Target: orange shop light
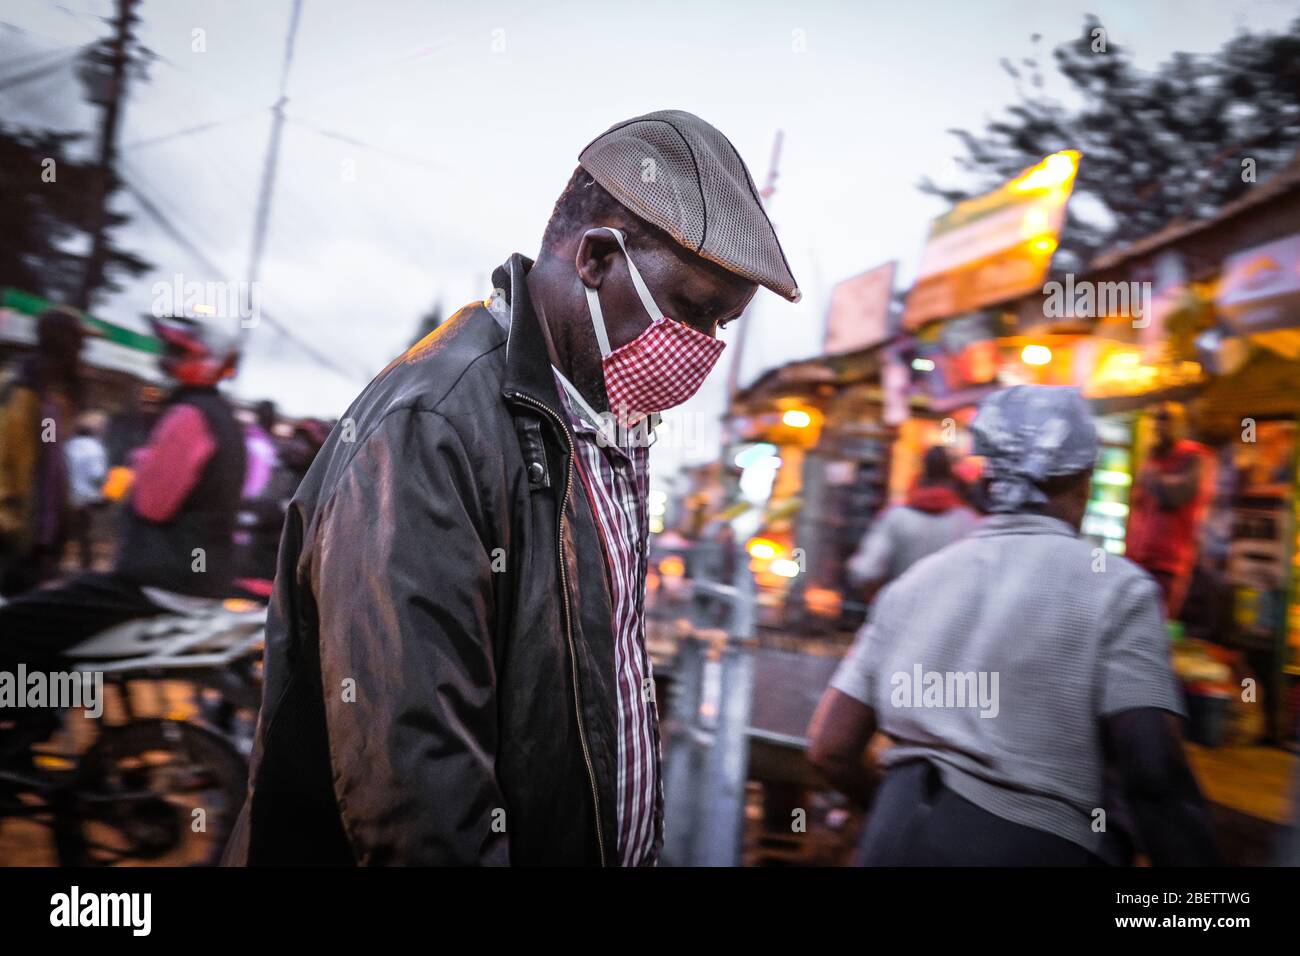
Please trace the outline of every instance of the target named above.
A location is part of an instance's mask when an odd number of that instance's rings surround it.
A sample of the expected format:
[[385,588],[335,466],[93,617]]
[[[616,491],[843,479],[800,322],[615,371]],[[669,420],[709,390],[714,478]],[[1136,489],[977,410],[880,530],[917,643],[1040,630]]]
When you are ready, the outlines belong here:
[[1050,348],[1040,344],[1031,344],[1025,346],[1021,353],[1021,359],[1024,364],[1034,366],[1044,366],[1050,364],[1053,356]]
[[812,422],[812,416],[806,411],[802,409],[790,409],[785,411],[782,417],[782,423],[789,427],[799,429],[807,428]]

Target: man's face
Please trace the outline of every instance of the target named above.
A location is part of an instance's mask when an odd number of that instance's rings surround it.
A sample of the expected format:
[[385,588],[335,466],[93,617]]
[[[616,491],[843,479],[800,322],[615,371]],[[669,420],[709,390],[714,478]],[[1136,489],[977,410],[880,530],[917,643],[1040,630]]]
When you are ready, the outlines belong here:
[[[712,338],[719,327],[739,317],[757,291],[757,285],[689,252],[674,242],[629,243],[629,250],[655,302],[667,317],[682,322]],[[611,348],[616,349],[630,342],[648,326],[651,320],[636,293],[627,265],[627,257],[622,254],[613,236],[602,230],[589,230],[579,244],[576,264],[581,278],[589,285],[597,282]]]

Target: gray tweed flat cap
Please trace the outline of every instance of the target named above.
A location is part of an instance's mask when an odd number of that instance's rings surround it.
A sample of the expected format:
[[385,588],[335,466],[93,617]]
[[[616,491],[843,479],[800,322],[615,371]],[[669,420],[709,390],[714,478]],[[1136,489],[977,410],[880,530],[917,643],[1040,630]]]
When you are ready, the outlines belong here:
[[654,112],[618,123],[590,143],[579,155],[579,164],[606,190],[638,216],[660,228],[687,249],[794,302],[802,297],[749,171],[733,145],[718,129],[691,113],[675,110]]

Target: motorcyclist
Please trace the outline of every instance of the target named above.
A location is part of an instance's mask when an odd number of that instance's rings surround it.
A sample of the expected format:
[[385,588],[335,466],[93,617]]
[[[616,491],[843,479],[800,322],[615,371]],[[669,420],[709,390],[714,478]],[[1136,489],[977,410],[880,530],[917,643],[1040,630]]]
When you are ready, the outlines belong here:
[[246,467],[243,437],[228,402],[217,390],[218,383],[234,373],[238,358],[237,342],[213,325],[182,317],[151,319],[154,332],[164,345],[159,367],[175,386],[145,446],[133,453],[134,481],[126,510],[119,551],[113,572],[83,574],[58,587],[32,592],[0,608],[0,657],[34,665],[110,626],[167,611],[145,589],[217,598],[228,593],[233,570],[233,529]]

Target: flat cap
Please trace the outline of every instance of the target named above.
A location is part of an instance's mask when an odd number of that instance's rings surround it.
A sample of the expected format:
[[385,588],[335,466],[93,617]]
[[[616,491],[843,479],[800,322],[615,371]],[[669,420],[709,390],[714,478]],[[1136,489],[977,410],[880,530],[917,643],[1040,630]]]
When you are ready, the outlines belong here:
[[718,129],[691,113],[678,110],[652,112],[617,124],[591,142],[579,155],[579,164],[609,193],[638,216],[665,231],[682,246],[732,272],[760,284],[790,300],[798,301],[801,295],[749,171],[733,145]]

